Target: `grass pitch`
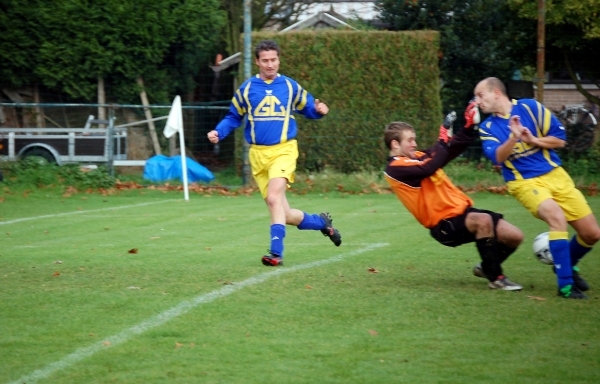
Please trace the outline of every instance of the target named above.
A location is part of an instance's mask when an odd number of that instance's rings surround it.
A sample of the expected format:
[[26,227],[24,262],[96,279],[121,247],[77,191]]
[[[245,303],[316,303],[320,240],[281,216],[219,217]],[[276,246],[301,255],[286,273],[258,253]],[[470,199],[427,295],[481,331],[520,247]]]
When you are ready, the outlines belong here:
[[[311,213],[330,211],[344,239],[339,249],[319,233],[287,227],[285,268],[265,268],[259,260],[269,245],[269,212],[258,194],[234,197],[193,195],[184,203],[181,192],[127,191],[111,196],[77,194],[70,197],[42,189],[26,193],[3,192],[0,196],[0,237],[0,383],[93,383],[393,383],[596,383],[600,381],[599,250],[593,250],[581,264],[581,271],[592,287],[586,302],[556,298],[555,278],[550,269],[533,258],[530,241],[546,227],[532,217],[511,197],[484,193],[473,195],[477,207],[500,211],[527,234],[525,243],[505,264],[506,275],[526,288],[521,292],[500,292],[487,290],[486,281],[472,276],[471,268],[479,260],[474,244],[450,249],[437,244],[392,195],[345,195],[336,193],[289,196],[291,205]],[[595,212],[600,212],[600,197],[588,198]]]

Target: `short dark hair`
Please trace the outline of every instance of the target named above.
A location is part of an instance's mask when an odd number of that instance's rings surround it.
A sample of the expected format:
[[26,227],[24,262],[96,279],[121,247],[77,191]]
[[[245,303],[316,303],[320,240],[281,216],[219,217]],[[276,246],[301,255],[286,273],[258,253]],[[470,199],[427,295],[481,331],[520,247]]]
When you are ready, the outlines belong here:
[[273,50],[277,52],[278,56],[280,55],[280,49],[278,45],[275,41],[269,40],[263,40],[256,45],[255,50],[255,58],[259,59],[259,56],[260,52],[265,51],[271,51]]
[[403,122],[392,122],[386,126],[384,133],[384,142],[387,148],[391,150],[391,143],[394,139],[400,143],[402,139],[403,134],[405,131],[416,132],[413,126],[407,123]]

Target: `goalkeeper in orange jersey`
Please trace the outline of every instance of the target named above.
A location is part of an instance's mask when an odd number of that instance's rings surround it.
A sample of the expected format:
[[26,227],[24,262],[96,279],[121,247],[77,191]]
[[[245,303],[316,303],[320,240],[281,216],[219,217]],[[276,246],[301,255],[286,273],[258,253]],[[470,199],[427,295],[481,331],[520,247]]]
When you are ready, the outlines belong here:
[[442,169],[449,162],[463,152],[478,134],[474,128],[474,121],[479,118],[476,104],[472,102],[464,115],[468,124],[453,135],[450,133],[456,114],[451,112],[440,127],[439,139],[430,149],[418,151],[415,130],[410,124],[403,122],[393,122],[386,127],[384,133],[384,141],[390,155],[384,174],[393,191],[411,214],[425,227],[429,229],[432,237],[445,246],[455,247],[468,243],[474,242],[482,261],[472,269],[476,277],[487,278],[489,288],[511,291],[521,291],[522,286],[510,280],[505,276],[501,265],[517,248],[523,240],[523,232],[503,219],[503,215],[495,212],[474,208],[472,200],[452,183]]

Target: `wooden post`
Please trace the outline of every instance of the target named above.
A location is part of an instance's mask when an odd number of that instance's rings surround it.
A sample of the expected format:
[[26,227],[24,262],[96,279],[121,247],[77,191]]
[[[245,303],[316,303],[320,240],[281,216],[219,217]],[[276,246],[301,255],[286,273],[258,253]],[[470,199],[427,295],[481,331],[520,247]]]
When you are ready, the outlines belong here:
[[141,77],[137,77],[137,85],[141,88],[140,95],[141,101],[144,106],[144,110],[145,116],[148,121],[148,126],[154,149],[156,155],[160,155],[161,151],[156,131],[154,124],[152,120],[152,114],[149,108],[148,109],[149,104],[146,92],[145,92],[143,80]]
[[[171,157],[176,155],[177,150],[176,143],[176,139],[175,135],[173,136],[172,136],[168,139],[169,143],[169,154]],[[184,149],[182,149],[182,152],[184,152]]]
[[36,118],[36,124],[37,128],[45,128],[44,109],[39,106],[40,102],[39,86],[36,83],[33,88],[33,93],[34,103],[39,104],[34,107]]
[[[106,104],[105,88],[104,84],[104,80],[102,77],[98,77],[97,93],[98,99],[98,104]],[[100,120],[105,120],[107,119],[106,114],[106,108],[102,106],[98,106],[98,115],[97,119]],[[105,128],[106,126],[107,125],[101,124],[97,125],[101,128]]]

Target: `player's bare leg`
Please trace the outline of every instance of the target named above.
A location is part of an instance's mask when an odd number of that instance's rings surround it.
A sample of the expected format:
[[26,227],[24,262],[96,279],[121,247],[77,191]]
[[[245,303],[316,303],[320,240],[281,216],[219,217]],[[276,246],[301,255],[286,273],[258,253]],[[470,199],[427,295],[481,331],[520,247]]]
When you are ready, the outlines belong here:
[[600,228],[594,214],[590,214],[578,220],[569,222],[569,223],[577,233],[580,237],[582,241],[591,246],[595,245],[600,239]]

